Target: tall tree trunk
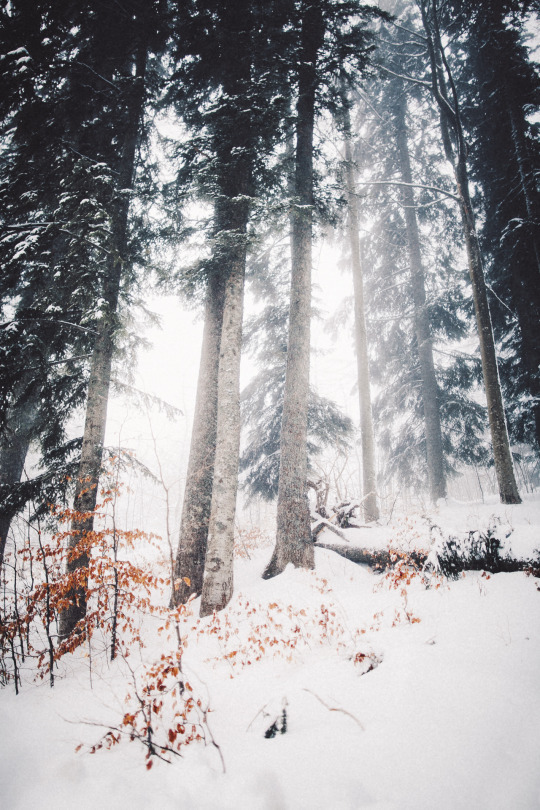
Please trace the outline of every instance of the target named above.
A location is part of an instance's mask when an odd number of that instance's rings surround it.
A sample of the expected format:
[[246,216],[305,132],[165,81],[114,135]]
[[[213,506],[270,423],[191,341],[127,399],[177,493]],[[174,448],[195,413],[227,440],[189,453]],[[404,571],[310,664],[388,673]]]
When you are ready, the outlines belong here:
[[253,175],[253,139],[252,121],[237,114],[245,105],[245,94],[251,83],[252,51],[250,9],[249,0],[238,0],[233,4],[225,4],[223,10],[224,97],[227,101],[222,120],[216,128],[216,149],[220,195],[216,208],[219,246],[218,254],[224,277],[224,294],[223,317],[220,343],[217,391],[218,404],[213,483],[207,547],[201,598],[200,615],[204,616],[225,607],[233,594],[233,559],[240,442],[240,372],[245,269],[246,265],[247,236]]
[[324,38],[324,25],[321,9],[316,5],[305,3],[302,24],[302,47],[300,56],[296,130],[295,183],[294,217],[292,235],[292,269],[287,362],[280,444],[280,464],[277,509],[277,531],[274,552],[263,576],[267,578],[279,574],[290,562],[297,567],[314,568],[314,558],[307,491],[307,424],[310,351],[311,287],[313,196],[313,138],[315,114],[315,95],[317,84],[316,60]]
[[[27,454],[31,443],[36,437],[36,426],[39,419],[39,410],[43,381],[42,374],[49,358],[49,347],[47,341],[41,337],[40,344],[44,352],[34,359],[38,370],[27,370],[14,382],[11,404],[3,418],[0,448],[0,572],[2,569],[5,546],[13,518],[22,508],[22,500],[16,497],[17,504],[13,506],[13,488],[20,483]],[[28,286],[22,292],[17,311],[17,317],[24,317],[25,310],[33,307],[43,288],[42,283],[38,291],[36,283]]]
[[356,348],[362,455],[363,513],[366,521],[379,520],[379,510],[377,500],[376,485],[375,447],[371,400],[369,363],[364,298],[363,271],[359,234],[359,212],[350,134],[351,130],[349,110],[345,107],[345,146],[346,178],[348,205],[348,230],[351,258],[355,308],[355,340]]
[[[74,499],[74,508],[80,517],[73,517],[68,547],[67,573],[73,575],[77,574],[77,580],[68,596],[69,604],[60,615],[59,635],[61,639],[67,638],[86,614],[86,588],[89,557],[86,545],[84,541],[93,530],[94,522],[93,511],[96,505],[104,439],[113,350],[114,345],[111,327],[102,323],[93,354],[91,371],[89,380],[83,440]],[[79,632],[84,633],[83,628],[78,628]]]
[[[438,13],[435,0],[422,0],[420,5],[431,67],[432,91],[439,107],[442,138],[446,156],[454,170],[469,267],[478,332],[495,468],[501,501],[507,504],[515,504],[521,502],[516,482],[510,448],[496,356],[494,340],[481,254],[469,188],[466,149],[457,94],[440,36]],[[446,71],[451,90],[451,99],[448,95],[443,71]]]
[[136,58],[134,84],[129,102],[118,175],[117,197],[112,214],[112,235],[107,274],[105,278],[103,296],[107,306],[107,311],[98,328],[98,336],[94,347],[87,399],[86,413],[81,454],[74,499],[74,509],[81,516],[72,522],[66,571],[76,579],[68,596],[69,604],[60,615],[59,634],[61,639],[65,639],[77,628],[78,633],[84,633],[84,627],[78,624],[86,617],[86,594],[87,572],[89,558],[85,543],[78,544],[93,530],[94,520],[93,511],[96,505],[103,450],[113,354],[117,324],[117,311],[123,267],[127,251],[129,199],[126,193],[133,188],[136,148],[139,138],[140,122],[144,104],[144,80],[147,56],[147,45],[144,41],[139,47]]
[[172,603],[176,605],[186,601],[191,594],[201,595],[211,507],[216,440],[218,398],[218,374],[224,301],[224,278],[220,275],[214,274],[209,278],[206,297],[204,329],[194,417],[178,547],[175,563]]
[[412,175],[408,145],[406,121],[406,99],[403,86],[398,88],[398,94],[394,108],[394,115],[397,150],[402,180],[408,185],[403,188],[404,211],[407,237],[407,246],[411,276],[411,282],[414,312],[414,321],[421,377],[425,430],[428,477],[430,496],[433,502],[446,496],[446,484],[438,391],[433,358],[433,346],[426,300],[425,279],[421,254],[419,233],[412,182]]
[[204,616],[221,609],[229,602],[233,591],[233,564],[234,528],[237,494],[240,439],[240,371],[245,263],[245,244],[233,259],[225,285],[225,296],[220,347],[218,382],[218,406],[215,458],[210,519],[208,529],[208,538],[200,612]]
[[456,167],[456,178],[469,267],[480,346],[484,384],[486,394],[495,468],[501,502],[507,504],[521,503],[516,481],[510,447],[496,356],[494,339],[480,248],[476,230],[473,209],[469,194],[467,171],[463,161],[459,161]]

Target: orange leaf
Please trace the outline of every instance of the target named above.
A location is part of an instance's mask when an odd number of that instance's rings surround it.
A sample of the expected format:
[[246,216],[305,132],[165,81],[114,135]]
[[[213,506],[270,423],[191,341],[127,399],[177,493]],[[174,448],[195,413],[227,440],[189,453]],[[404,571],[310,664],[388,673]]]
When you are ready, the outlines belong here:
[[192,586],[191,585],[191,581],[190,578],[186,577],[183,577],[183,580],[188,587]]

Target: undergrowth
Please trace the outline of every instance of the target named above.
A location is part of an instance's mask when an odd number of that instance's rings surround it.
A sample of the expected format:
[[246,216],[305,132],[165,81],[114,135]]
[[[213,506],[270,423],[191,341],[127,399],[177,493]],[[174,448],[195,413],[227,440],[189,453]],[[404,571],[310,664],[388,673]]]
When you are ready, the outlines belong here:
[[429,562],[432,568],[437,570],[449,579],[456,579],[465,571],[485,571],[492,574],[505,572],[532,571],[540,567],[540,553],[535,560],[522,560],[513,556],[510,548],[505,551],[513,531],[510,526],[502,524],[498,517],[492,516],[485,531],[475,530],[469,531],[465,537],[445,536],[437,525],[432,526],[433,547]]

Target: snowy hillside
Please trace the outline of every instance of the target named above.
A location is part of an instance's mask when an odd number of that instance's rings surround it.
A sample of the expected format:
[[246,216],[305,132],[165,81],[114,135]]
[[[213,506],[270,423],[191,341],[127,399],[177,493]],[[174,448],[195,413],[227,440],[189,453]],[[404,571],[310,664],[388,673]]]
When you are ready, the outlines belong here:
[[[143,622],[144,647],[110,663],[105,650],[84,648],[62,659],[54,689],[46,681],[33,682],[31,667],[25,668],[19,696],[8,684],[1,693],[0,801],[5,810],[95,808],[162,810],[353,809],[366,807],[384,810],[530,809],[540,807],[540,581],[522,572],[489,575],[470,571],[453,581],[409,569],[398,582],[395,574],[377,574],[326,549],[316,550],[316,572],[289,569],[269,582],[260,578],[271,549],[250,543],[236,560],[236,595],[224,613],[198,621],[196,600],[179,622],[184,652],[180,677],[193,701],[185,735],[193,718],[206,740],[186,744],[170,765],[154,757],[148,770],[142,742],[126,740],[91,755],[88,750],[111,728],[119,728],[142,683],[144,667],[177,647],[174,625],[158,633],[164,617],[145,615]],[[540,501],[531,499],[519,507],[448,503],[427,521],[419,515],[396,517],[390,526],[345,532],[351,543],[369,546],[422,546],[430,521],[456,537],[473,529],[483,530],[496,513],[514,556],[527,557],[540,546]],[[156,715],[153,733],[167,741],[170,705],[165,696],[163,713]]]

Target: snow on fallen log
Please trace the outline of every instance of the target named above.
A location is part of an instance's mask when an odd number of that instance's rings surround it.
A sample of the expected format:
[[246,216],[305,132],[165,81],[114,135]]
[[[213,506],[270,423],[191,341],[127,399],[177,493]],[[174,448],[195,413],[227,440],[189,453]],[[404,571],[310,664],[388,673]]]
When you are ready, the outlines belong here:
[[[387,549],[372,549],[355,546],[324,543],[322,542],[316,542],[316,548],[322,548],[333,551],[351,561],[357,564],[362,564],[370,566],[373,570],[384,570],[394,565],[396,561],[396,556],[394,552]],[[424,565],[427,559],[427,555],[423,552],[419,551],[412,551],[408,553],[411,562],[420,567]]]
[[318,515],[315,517],[312,516],[312,520],[316,521],[311,529],[312,538],[314,542],[316,542],[318,535],[326,528],[333,532],[343,540],[349,543],[348,539],[342,531],[332,524],[330,520],[321,517]]

